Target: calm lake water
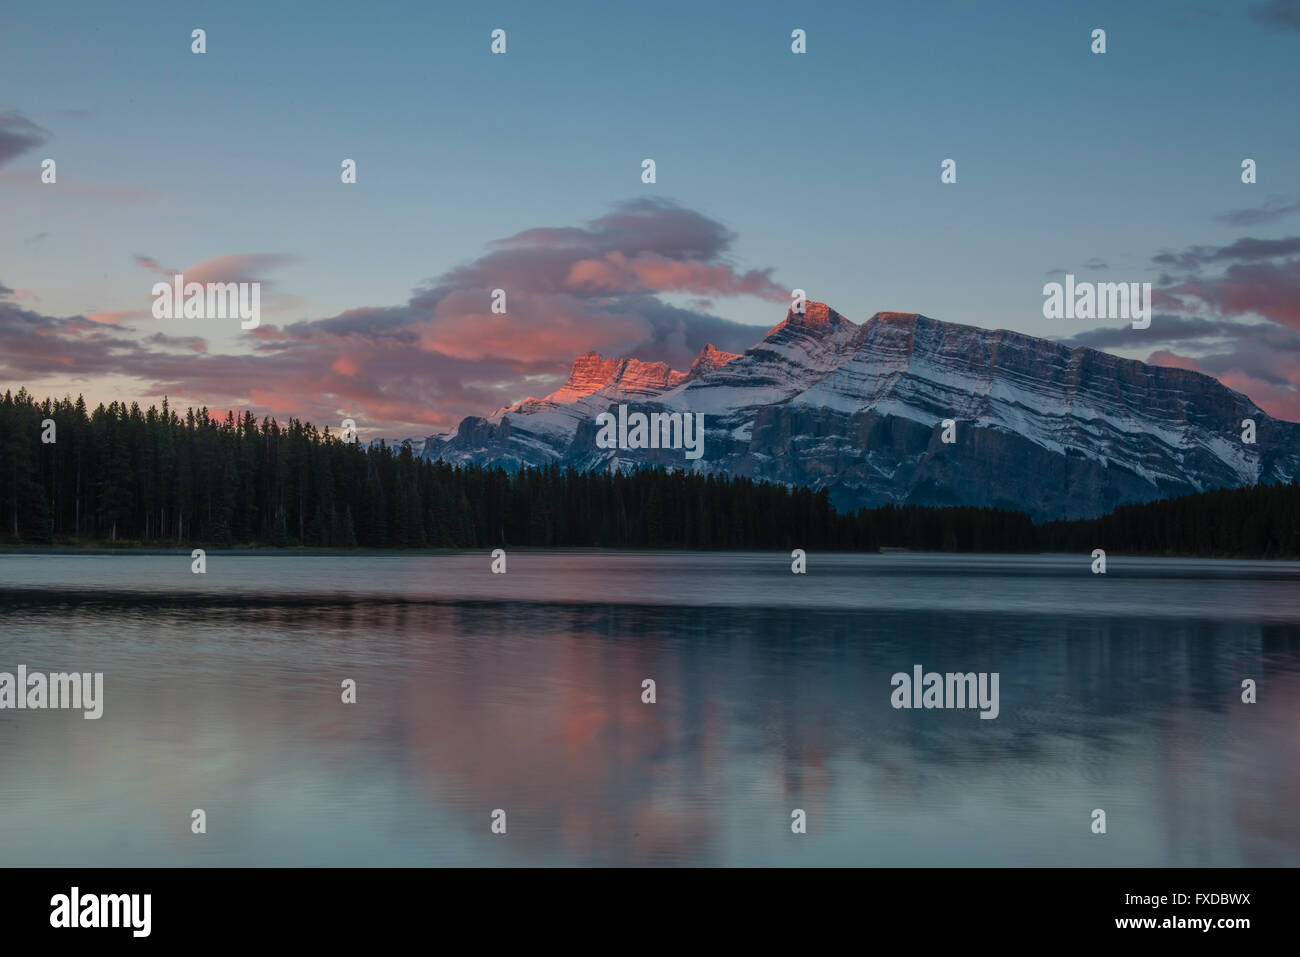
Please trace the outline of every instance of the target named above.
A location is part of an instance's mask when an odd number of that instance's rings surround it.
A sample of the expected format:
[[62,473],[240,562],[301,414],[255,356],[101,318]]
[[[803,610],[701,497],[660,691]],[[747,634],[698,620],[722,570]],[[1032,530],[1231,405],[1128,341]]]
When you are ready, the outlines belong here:
[[[0,670],[104,672],[104,716],[86,721],[78,711],[0,710],[0,865],[168,865],[1300,865],[1300,563],[1111,559],[1105,576],[1091,574],[1089,556],[817,555],[797,577],[786,554],[510,552],[507,575],[491,575],[489,554],[208,554],[206,576],[191,574],[189,554],[0,555]],[[982,721],[977,710],[894,710],[890,675],[926,670],[1000,673],[1000,716]],[[1258,681],[1258,704],[1241,703],[1242,679]],[[207,811],[207,834],[191,834],[191,809]],[[1092,809],[1107,811],[1107,834],[1090,833]],[[506,810],[507,834],[490,833],[493,810]],[[794,808],[807,812],[807,834],[790,832]],[[643,678],[657,682],[657,703],[641,703]],[[357,703],[342,704],[340,683],[356,680]]]

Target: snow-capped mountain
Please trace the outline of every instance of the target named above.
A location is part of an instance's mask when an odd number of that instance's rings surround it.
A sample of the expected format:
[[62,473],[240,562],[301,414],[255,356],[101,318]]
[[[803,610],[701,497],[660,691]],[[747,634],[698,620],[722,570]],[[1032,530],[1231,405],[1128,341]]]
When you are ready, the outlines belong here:
[[[632,358],[607,359],[591,352],[575,359],[568,382],[544,399],[529,398],[485,417],[467,417],[451,435],[427,438],[422,455],[455,463],[499,464],[507,468],[556,462],[585,469],[663,465],[828,489],[839,509],[893,503],[994,506],[1022,510],[1041,520],[1095,516],[1123,504],[1216,488],[1292,479],[1300,473],[1300,424],[1273,419],[1246,397],[1201,372],[1152,365],[1016,333],[941,322],[916,314],[878,313],[859,326],[821,303],[808,302],[802,316],[792,311],[754,346],[739,356],[706,346],[687,373]],[[632,411],[703,413],[706,439],[702,458],[688,462],[679,449],[599,448],[597,416],[622,404]],[[1254,420],[1256,443],[1242,441],[1244,419]],[[951,444],[942,440],[946,419],[955,421]]]

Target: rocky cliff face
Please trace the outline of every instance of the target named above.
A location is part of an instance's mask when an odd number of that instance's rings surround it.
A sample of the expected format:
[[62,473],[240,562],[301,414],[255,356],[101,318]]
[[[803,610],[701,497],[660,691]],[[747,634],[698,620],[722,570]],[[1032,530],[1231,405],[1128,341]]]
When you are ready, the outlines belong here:
[[[508,468],[557,461],[584,469],[659,465],[725,473],[829,489],[838,508],[896,503],[992,506],[1024,510],[1040,520],[1094,516],[1122,504],[1259,481],[1288,480],[1300,473],[1300,425],[1272,419],[1245,396],[1198,372],[1150,365],[1011,332],[944,323],[915,314],[879,313],[859,326],[820,303],[808,302],[802,315],[791,313],[741,356],[706,347],[686,374],[662,364],[581,355],[564,386],[544,399],[529,399],[484,418],[468,417],[450,437],[427,440],[423,455],[453,462],[498,463]],[[600,449],[595,416],[621,404],[632,410],[704,413],[704,457],[692,462],[673,449]],[[1256,421],[1257,444],[1242,443],[1242,419]],[[954,420],[953,443],[942,442],[945,419]]]
[[629,398],[654,397],[686,380],[688,374],[674,371],[664,362],[648,363],[632,358],[605,359],[595,352],[589,352],[574,360],[569,377],[565,385],[542,401],[554,404],[568,404],[602,390],[611,397],[618,396]]
[[725,352],[715,348],[712,344],[707,344],[691,366],[688,378],[697,378],[716,371],[735,359],[739,358],[739,354]]

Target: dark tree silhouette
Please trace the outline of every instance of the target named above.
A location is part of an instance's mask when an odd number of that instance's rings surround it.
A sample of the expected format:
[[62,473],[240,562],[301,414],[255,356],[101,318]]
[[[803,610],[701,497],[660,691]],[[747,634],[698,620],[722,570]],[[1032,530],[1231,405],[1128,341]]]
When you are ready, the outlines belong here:
[[[874,551],[881,547],[977,552],[1054,550],[1233,556],[1290,557],[1300,555],[1300,487],[1295,484],[1223,490],[1122,508],[1101,519],[1034,525],[1024,513],[983,508],[896,506],[837,514],[827,493],[734,477],[655,469],[586,473],[553,465],[515,471],[423,461],[409,447],[350,443],[298,420],[257,422],[251,413],[214,418],[206,408],[180,415],[164,400],[161,409],[115,403],[89,411],[81,398],[39,401],[22,390],[0,396],[0,541],[25,544],[127,543],[392,548],[560,547],[734,549],[845,549]],[[44,420],[55,422],[56,442],[42,442]]]

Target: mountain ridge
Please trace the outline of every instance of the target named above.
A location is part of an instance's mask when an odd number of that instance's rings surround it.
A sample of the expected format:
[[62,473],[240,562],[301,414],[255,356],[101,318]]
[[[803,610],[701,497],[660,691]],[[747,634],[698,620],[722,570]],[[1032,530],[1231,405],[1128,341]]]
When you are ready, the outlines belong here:
[[[593,351],[575,358],[567,383],[543,399],[529,398],[484,417],[468,416],[448,436],[430,436],[421,455],[454,463],[498,464],[509,469],[555,461],[582,469],[631,468],[650,465],[718,472],[829,490],[838,508],[890,504],[965,505],[1016,508],[1041,520],[1090,518],[1121,505],[1205,490],[1289,479],[1300,473],[1300,425],[1271,418],[1248,398],[1202,372],[1147,363],[1015,332],[940,321],[914,312],[878,312],[859,325],[823,303],[808,301],[801,314],[793,308],[753,346],[737,355],[706,346],[686,373],[630,357],[606,358]],[[596,416],[621,404],[638,411],[703,413],[706,433],[704,456],[689,463],[674,449],[601,449],[596,442]],[[1242,419],[1255,420],[1256,444],[1242,442]],[[951,442],[944,442],[944,420],[952,420]]]

